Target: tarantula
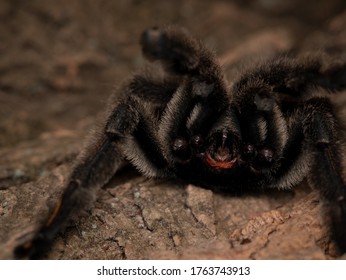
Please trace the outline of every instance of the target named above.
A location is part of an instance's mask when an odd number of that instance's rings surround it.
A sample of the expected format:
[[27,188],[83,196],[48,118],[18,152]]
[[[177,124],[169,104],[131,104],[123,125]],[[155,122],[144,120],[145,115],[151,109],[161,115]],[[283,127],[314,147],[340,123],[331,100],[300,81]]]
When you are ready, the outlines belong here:
[[[92,200],[97,190],[110,180],[120,167],[124,159],[128,161],[147,177],[174,178],[204,187],[220,187],[232,190],[250,188],[291,188],[307,177],[312,187],[319,192],[330,220],[332,236],[341,254],[346,251],[346,187],[342,177],[341,150],[342,133],[341,124],[327,95],[346,88],[346,63],[313,58],[278,58],[255,67],[245,72],[229,86],[224,77],[221,67],[211,51],[182,28],[168,27],[164,29],[149,29],[141,35],[141,44],[144,56],[150,61],[159,63],[164,71],[163,75],[147,69],[134,75],[117,90],[117,94],[111,99],[106,117],[78,157],[63,194],[50,216],[30,241],[16,247],[15,254],[18,258],[36,258],[47,249],[68,219]],[[320,89],[324,89],[325,95],[320,94]]]

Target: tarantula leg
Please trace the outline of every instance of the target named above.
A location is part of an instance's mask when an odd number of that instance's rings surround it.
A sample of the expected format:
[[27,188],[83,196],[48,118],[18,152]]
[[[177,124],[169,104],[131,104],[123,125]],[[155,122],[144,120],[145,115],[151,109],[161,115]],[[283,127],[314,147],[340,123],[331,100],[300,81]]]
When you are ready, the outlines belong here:
[[340,136],[336,133],[338,125],[332,109],[332,106],[328,100],[324,98],[315,98],[307,101],[306,108],[310,112],[315,112],[307,117],[304,123],[304,133],[314,148],[314,155],[315,159],[312,165],[312,173],[309,179],[314,187],[318,190],[324,203],[325,208],[329,218],[334,240],[341,254],[346,252],[346,186],[342,176],[341,155],[341,149],[339,145]]
[[320,87],[333,92],[341,90],[346,88],[346,61],[336,62],[329,58],[325,58],[323,64],[321,61],[321,57],[312,57],[298,58],[294,59],[286,57],[276,60],[272,63],[263,64],[255,69],[250,73],[239,80],[233,87],[237,90],[250,87],[256,83],[263,83],[264,78],[265,80],[266,86],[270,88],[270,91],[280,94],[283,101],[293,102],[292,97],[297,98],[311,97],[313,91],[310,90],[313,88]]
[[187,122],[194,107],[195,107],[197,100],[188,92],[191,88],[186,80],[177,90],[167,105],[162,115],[158,130],[158,134],[163,151],[169,151],[166,155],[169,159],[171,156],[180,158],[184,161],[190,157],[191,151],[189,143],[190,137],[187,130]]
[[283,117],[275,96],[265,84],[259,86],[259,82],[254,82],[254,84],[243,89],[239,89],[237,93],[237,98],[234,104],[237,111],[237,119],[239,120],[243,145],[240,149],[240,162],[248,166],[250,170],[256,173],[270,169],[277,163],[281,156],[288,139],[287,132],[287,123]]
[[[287,142],[288,137],[287,132],[287,125],[277,104],[274,103],[268,107],[264,110],[260,110],[258,107],[259,113],[257,120],[256,120],[260,137],[260,144],[257,151],[257,165],[264,167],[269,166],[277,160],[279,159]],[[270,102],[274,102],[272,97]]]
[[340,160],[339,149],[336,145],[328,144],[319,147],[315,154],[316,162],[322,162],[322,164],[314,164],[312,168],[314,169],[313,173],[310,179],[314,187],[318,189],[322,197],[326,211],[330,224],[332,232],[332,236],[336,244],[340,254],[346,253],[346,187],[341,176],[341,168],[338,163]]
[[206,138],[210,129],[219,118],[224,114],[227,109],[228,103],[225,89],[215,92],[214,86],[205,84],[205,82],[197,80],[193,78],[189,79],[186,78],[182,84],[177,90],[169,102],[162,116],[159,128],[159,134],[164,151],[170,151],[167,156],[172,156],[176,159],[185,162],[189,160],[192,154],[192,148],[200,149],[202,143]]
[[123,160],[117,142],[111,141],[106,135],[102,135],[97,141],[96,144],[92,144],[87,151],[92,151],[84,154],[82,153],[77,160],[77,164],[73,170],[61,199],[56,204],[54,209],[43,225],[38,231],[32,240],[16,247],[14,253],[17,259],[29,258],[34,259],[42,257],[44,253],[48,250],[56,235],[65,225],[67,221],[84,209],[93,202],[96,191],[106,183],[107,183],[120,166]]
[[64,226],[66,222],[83,210],[94,201],[97,190],[106,184],[121,166],[124,159],[124,143],[128,141],[127,137],[135,132],[140,122],[141,117],[139,113],[138,103],[130,97],[121,103],[115,105],[115,109],[109,113],[104,127],[94,133],[89,139],[89,143],[80,154],[76,160],[76,163],[66,185],[65,191],[53,210],[50,215],[31,241],[26,242],[16,247],[14,252],[16,258],[39,258],[48,250],[56,235]]
[[137,74],[122,87],[121,91],[126,93],[127,98],[119,104],[116,97],[115,100],[114,108],[109,114],[105,129],[105,133],[112,139],[125,138],[127,144],[122,146],[123,155],[139,169],[144,174],[148,176],[158,176],[163,173],[165,173],[165,169],[167,162],[164,157],[160,148],[157,137],[157,126],[158,120],[163,113],[169,100],[177,89],[179,80],[172,78],[154,78],[148,71],[141,74]]
[[163,150],[170,151],[169,155],[171,155],[182,162],[188,161],[191,155],[191,146],[198,150],[201,150],[201,143],[205,140],[210,129],[214,124],[222,115],[228,106],[228,99],[226,86],[220,66],[217,63],[212,53],[202,45],[199,41],[188,34],[184,29],[174,27],[170,27],[165,29],[149,29],[142,34],[141,43],[144,56],[153,61],[160,61],[168,71],[180,75],[185,75],[182,86],[177,89],[168,103],[167,108],[164,112],[161,125],[159,130],[164,148]]
[[136,127],[139,121],[139,112],[135,109],[136,105],[130,103],[134,103],[134,100],[129,99],[127,103],[120,103],[115,109],[109,117],[107,121],[105,131],[109,138],[115,139],[118,137],[123,137],[132,133]]
[[174,27],[168,27],[164,29],[158,29],[154,28],[146,31],[142,34],[140,42],[141,44],[143,53],[146,58],[152,61],[158,60],[162,62],[166,69],[170,72],[181,75],[186,75],[198,77],[209,84],[219,81],[222,76],[222,72],[213,55],[201,42],[190,35],[187,31],[182,28]]
[[127,92],[132,96],[137,98],[142,101],[147,102],[161,106],[165,106],[169,101],[181,82],[181,78],[171,77],[154,77],[154,73],[149,72],[151,71],[145,70],[147,71],[134,75],[133,77],[129,82],[127,88]]
[[174,28],[170,28],[163,30],[155,29],[150,29],[144,32],[141,37],[140,42],[142,46],[142,50],[147,59],[152,60],[160,60],[164,62],[168,70],[177,73],[186,74],[191,72],[198,68],[199,64],[199,59],[198,55],[202,46],[198,42],[194,40],[182,29]]

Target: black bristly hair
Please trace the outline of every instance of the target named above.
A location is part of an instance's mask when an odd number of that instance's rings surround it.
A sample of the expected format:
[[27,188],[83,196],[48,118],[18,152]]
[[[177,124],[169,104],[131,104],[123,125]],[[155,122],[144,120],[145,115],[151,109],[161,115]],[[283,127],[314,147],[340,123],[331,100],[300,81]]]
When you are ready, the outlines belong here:
[[[313,189],[319,192],[330,221],[332,236],[341,254],[346,251],[346,186],[342,177],[341,144],[344,139],[338,117],[328,95],[344,89],[346,85],[346,62],[334,62],[318,58],[278,58],[246,71],[229,87],[222,70],[212,52],[181,27],[170,27],[162,29],[150,29],[144,32],[140,40],[144,56],[149,60],[161,62],[165,75],[157,75],[153,72],[143,71],[132,76],[117,91],[116,97],[111,98],[106,116],[77,159],[63,195],[48,219],[37,232],[33,239],[18,246],[15,250],[16,258],[38,258],[51,244],[68,219],[80,211],[95,195],[96,191],[112,178],[125,159],[146,176],[151,177],[176,178],[186,183],[191,183],[204,187],[220,187],[231,190],[251,188],[292,188],[307,177]],[[322,97],[315,94],[319,87],[326,91]]]

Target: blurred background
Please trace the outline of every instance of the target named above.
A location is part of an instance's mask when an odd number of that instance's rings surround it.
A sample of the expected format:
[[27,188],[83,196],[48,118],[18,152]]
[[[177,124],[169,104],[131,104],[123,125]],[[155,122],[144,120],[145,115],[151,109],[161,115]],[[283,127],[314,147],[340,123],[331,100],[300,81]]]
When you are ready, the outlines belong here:
[[44,132],[60,129],[75,129],[88,125],[88,118],[96,114],[104,105],[104,101],[114,87],[134,70],[143,65],[143,61],[138,42],[139,35],[145,28],[173,24],[183,25],[215,50],[228,66],[252,54],[262,56],[291,49],[306,44],[306,39],[320,30],[338,28],[338,16],[343,17],[346,2],[342,0],[307,0],[303,2],[298,0],[236,0],[232,1],[180,0],[153,1],[127,0],[114,1],[106,0],[63,0],[59,1],[31,0],[0,0],[0,146],[13,145],[26,140],[36,138]]
[[[35,220],[34,216],[45,207],[46,198],[57,195],[48,186],[61,183],[68,173],[67,166],[78,152],[84,137],[92,126],[98,113],[104,109],[107,98],[119,83],[144,64],[139,45],[139,37],[142,31],[149,27],[173,24],[184,26],[215,51],[230,81],[244,61],[248,63],[259,58],[266,59],[281,53],[297,53],[320,50],[337,53],[345,51],[346,41],[346,0],[219,0],[215,1],[201,0],[116,0],[59,0],[0,0],[0,218],[2,225],[0,231],[0,245],[12,235],[13,229],[24,228]],[[234,200],[235,205],[223,197],[201,194],[201,202],[219,200],[219,205],[214,212],[220,214],[222,227],[218,229],[227,244],[237,244],[245,250],[237,255],[218,255],[222,258],[330,258],[328,235],[316,221],[316,197],[308,195],[308,191],[296,191],[307,195],[305,204],[286,204],[287,198],[271,200]],[[236,225],[248,225],[249,218],[260,215],[266,211],[283,205],[282,213],[298,213],[310,213],[306,220],[313,224],[306,232],[298,230],[299,248],[307,248],[303,253],[289,245],[278,253],[277,246],[284,244],[292,225],[285,228],[283,236],[278,235],[272,251],[258,255],[256,245],[251,250],[250,237],[239,239],[240,230]],[[82,238],[84,243],[63,240],[57,250],[52,253],[51,258],[140,258],[149,257],[141,251],[141,245],[124,248],[126,238],[131,238],[118,232],[116,236],[117,245],[112,249],[117,255],[105,255],[107,243],[98,256],[92,252],[90,244],[101,244],[105,237],[101,236],[98,242],[88,242],[82,233],[94,230],[98,220],[94,216],[92,222],[72,233],[73,238]],[[147,231],[139,234],[138,240],[150,246],[169,248],[176,253],[182,252],[184,246],[194,246],[215,238],[215,231],[200,232],[200,223],[193,229],[183,229],[162,233],[156,236],[170,236],[170,241],[152,241],[154,229],[146,238]],[[183,191],[170,188],[165,193],[174,193],[167,203],[173,209],[181,209],[176,214],[178,218],[185,209],[184,198],[192,196],[198,198],[200,190],[189,188]],[[126,211],[125,216],[131,219],[138,211],[126,207],[133,207],[133,195],[129,192],[127,203],[114,212]],[[76,249],[61,256],[65,243],[75,245]],[[200,238],[195,240],[183,234],[191,231]],[[182,199],[179,206],[171,201],[180,195]],[[236,216],[223,216],[226,208]],[[146,192],[159,191],[162,187],[154,189],[144,188]],[[289,221],[293,221],[294,214],[287,214]],[[270,216],[279,225],[283,221]],[[158,202],[166,196],[157,194]],[[163,258],[177,256],[163,254]],[[154,197],[149,196],[148,201],[155,201]],[[127,185],[123,193],[132,188]],[[265,228],[270,233],[277,230]],[[187,225],[193,226],[193,218]],[[123,228],[130,223],[124,221]],[[108,208],[101,204],[100,209]],[[202,214],[208,217],[210,212]],[[212,218],[210,224],[216,224]],[[152,254],[152,258],[161,257]],[[84,252],[77,250],[84,247]],[[304,205],[310,205],[307,210]]]

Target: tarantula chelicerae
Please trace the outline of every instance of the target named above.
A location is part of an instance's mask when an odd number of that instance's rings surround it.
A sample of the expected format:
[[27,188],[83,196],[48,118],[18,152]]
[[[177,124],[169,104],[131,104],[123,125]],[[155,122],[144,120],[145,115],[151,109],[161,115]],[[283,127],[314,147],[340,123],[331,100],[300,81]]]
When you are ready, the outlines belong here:
[[165,29],[149,29],[142,34],[141,41],[144,56],[151,61],[159,61],[163,67],[165,74],[159,75],[147,70],[133,76],[118,90],[117,95],[110,103],[106,118],[77,160],[61,199],[50,216],[31,241],[26,242],[15,249],[16,256],[35,258],[48,247],[68,218],[92,199],[94,190],[103,186],[120,167],[123,160],[127,160],[146,176],[177,178],[185,182],[205,187],[215,186],[234,190],[248,187],[285,189],[294,186],[307,177],[312,187],[319,192],[330,219],[332,234],[340,253],[346,252],[346,187],[342,178],[341,151],[342,132],[340,122],[328,97],[316,94],[318,88],[325,89],[326,95],[346,88],[346,62],[325,62],[319,58],[296,59],[282,58],[267,62],[243,74],[229,87],[213,54],[202,44],[181,28],[169,27]]

